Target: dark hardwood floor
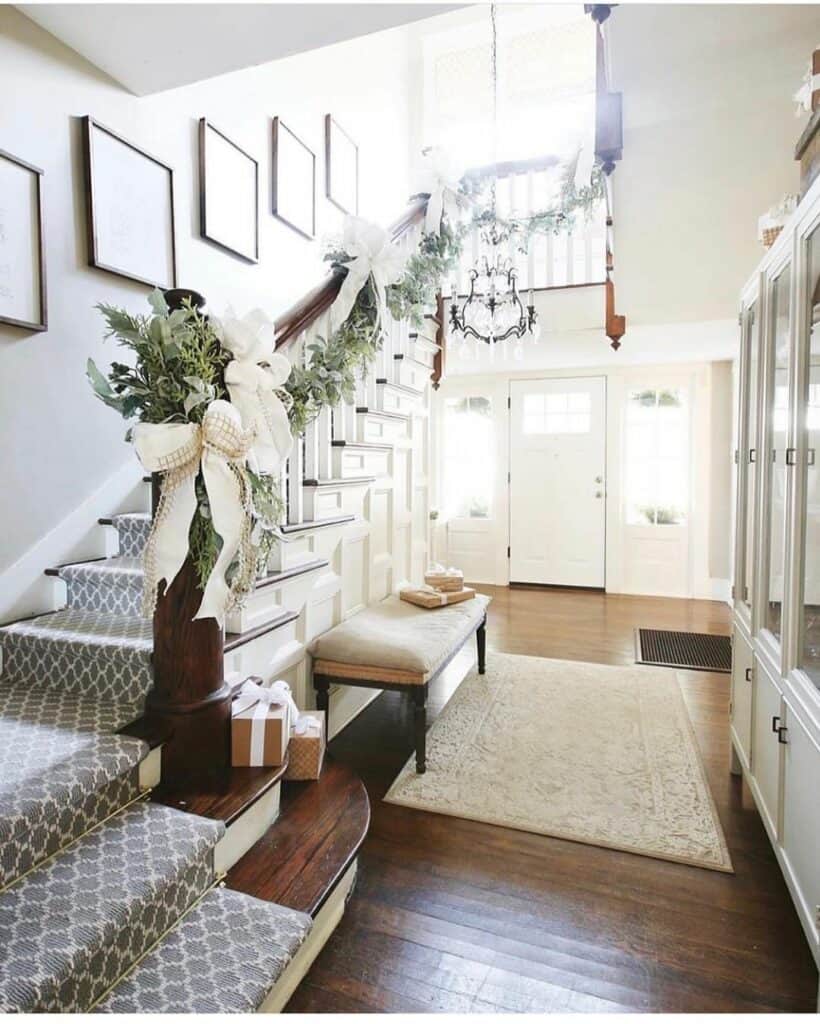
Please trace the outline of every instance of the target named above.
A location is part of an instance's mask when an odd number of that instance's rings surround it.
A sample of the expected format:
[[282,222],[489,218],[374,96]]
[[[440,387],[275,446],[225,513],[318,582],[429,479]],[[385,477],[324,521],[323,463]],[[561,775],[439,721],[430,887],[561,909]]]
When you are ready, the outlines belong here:
[[[360,880],[340,925],[289,1003],[288,1012],[654,1011],[659,1012],[750,1011],[815,1011],[818,974],[748,788],[729,774],[728,675],[681,672],[683,689],[737,873],[730,875],[384,804],[382,797],[410,753],[411,711],[399,694],[382,694],[330,746],[332,757],[351,766],[365,781],[372,804],[372,824],[359,856]],[[492,671],[492,651],[626,665],[634,663],[633,630],[636,626],[728,633],[729,609],[720,603],[625,597],[573,591],[511,590],[481,586],[493,596],[488,629],[488,672]],[[472,648],[454,661],[431,695],[431,720],[443,706],[475,654]]]

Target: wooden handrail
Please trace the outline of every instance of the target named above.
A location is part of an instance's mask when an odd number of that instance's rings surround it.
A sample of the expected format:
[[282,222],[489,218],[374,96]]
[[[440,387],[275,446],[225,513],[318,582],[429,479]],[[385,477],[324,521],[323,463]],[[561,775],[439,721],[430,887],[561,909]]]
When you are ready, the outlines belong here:
[[[313,323],[333,302],[337,296],[347,272],[344,267],[334,267],[326,278],[275,320],[276,342],[277,349],[287,344]],[[388,228],[393,242],[397,241],[413,226],[419,222],[425,215],[430,194],[425,193],[413,197],[406,211]]]

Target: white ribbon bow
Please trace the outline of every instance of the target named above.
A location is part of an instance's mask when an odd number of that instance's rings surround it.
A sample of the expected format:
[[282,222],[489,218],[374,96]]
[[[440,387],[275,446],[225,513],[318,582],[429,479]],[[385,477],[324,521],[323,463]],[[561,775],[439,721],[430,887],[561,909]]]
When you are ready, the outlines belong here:
[[301,714],[293,727],[293,734],[300,736],[314,735],[318,737],[321,733],[321,720],[308,714]]
[[[145,549],[143,615],[151,617],[155,608],[157,586],[162,579],[170,587],[188,556],[190,525],[197,506],[195,487],[197,473],[201,470],[215,531],[222,538],[222,547],[204,589],[203,599],[194,618],[214,617],[222,627],[226,612],[247,585],[248,573],[252,579],[255,568],[254,552],[250,542],[251,522],[250,490],[244,466],[253,434],[243,429],[238,410],[225,400],[216,400],[208,406],[201,424],[137,424],[133,430],[133,444],[146,471],[163,473],[161,497]],[[230,588],[224,576],[238,551],[239,569]]]
[[331,331],[335,331],[346,321],[361,290],[372,276],[376,294],[380,322],[386,307],[386,288],[401,277],[405,262],[405,255],[390,239],[384,229],[359,217],[347,216],[344,223],[343,236],[343,249],[351,259],[344,264],[348,270],[337,297],[330,308]]
[[438,147],[432,147],[425,153],[428,165],[425,171],[421,191],[430,193],[425,217],[424,234],[440,235],[442,216],[446,212],[451,219],[457,219],[460,203],[458,176],[454,171],[453,164],[447,152]]
[[289,684],[283,680],[277,680],[269,686],[261,685],[248,678],[243,684],[235,700],[233,710],[234,716],[251,707],[256,702],[266,707],[273,704],[287,706],[292,721],[299,719],[300,713],[293,697]]
[[293,445],[287,411],[276,390],[284,385],[291,373],[291,365],[288,359],[275,351],[275,326],[262,310],[256,309],[239,319],[229,306],[223,319],[213,321],[223,345],[235,357],[227,366],[224,374],[231,401],[239,409],[244,427],[256,433],[249,456],[249,465],[254,472],[274,476],[278,474]]

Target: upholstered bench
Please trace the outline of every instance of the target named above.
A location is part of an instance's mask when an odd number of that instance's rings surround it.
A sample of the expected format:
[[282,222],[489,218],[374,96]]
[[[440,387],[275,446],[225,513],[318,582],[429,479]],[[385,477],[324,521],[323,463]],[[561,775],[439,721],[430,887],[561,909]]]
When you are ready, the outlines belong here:
[[402,691],[411,694],[415,706],[414,721],[416,771],[423,774],[426,766],[426,704],[429,684],[439,675],[472,634],[477,634],[478,673],[485,674],[485,632],[487,608],[491,598],[477,594],[472,600],[432,609],[423,609],[392,596],[360,612],[316,638],[308,649],[313,656],[313,683],[317,693],[317,709],[325,711],[329,731],[329,688],[333,684]]

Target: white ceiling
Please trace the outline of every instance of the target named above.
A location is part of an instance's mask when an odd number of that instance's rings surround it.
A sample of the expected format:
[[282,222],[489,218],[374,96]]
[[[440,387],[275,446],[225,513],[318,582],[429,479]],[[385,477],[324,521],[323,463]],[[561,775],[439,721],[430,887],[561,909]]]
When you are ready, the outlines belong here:
[[23,4],[17,6],[21,12],[136,95],[145,95],[189,84],[215,76],[441,14],[458,8],[461,4],[409,3],[267,3],[244,4],[194,3]]

